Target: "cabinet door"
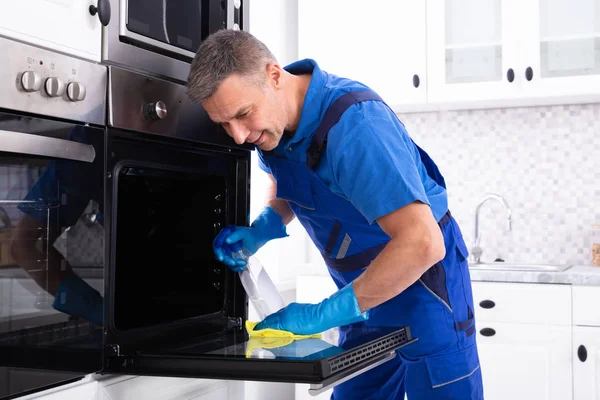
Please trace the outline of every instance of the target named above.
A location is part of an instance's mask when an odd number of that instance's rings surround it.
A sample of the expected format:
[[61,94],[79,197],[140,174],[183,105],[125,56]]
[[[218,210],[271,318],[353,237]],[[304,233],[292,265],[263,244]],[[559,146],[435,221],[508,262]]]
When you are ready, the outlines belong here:
[[535,325],[530,324],[490,323],[479,321],[477,338],[486,400],[531,400],[572,400],[572,385],[571,328],[566,326]]
[[523,39],[520,44],[521,60],[517,67],[519,77],[523,82],[523,89],[527,97],[556,98],[567,99],[567,96],[580,95],[592,95],[600,92],[600,0],[540,0],[522,2],[519,9],[522,22],[518,24]]
[[[98,15],[92,16],[89,11],[89,7],[92,3],[96,5],[97,1],[47,0],[30,0],[26,1],[0,0],[0,35],[12,38],[43,47],[99,62],[100,60],[102,27]],[[48,62],[52,60],[41,60]]]
[[359,81],[371,87],[392,107],[402,105],[422,103],[426,102],[426,9],[425,2],[421,0],[372,0],[368,2],[357,0],[300,0],[298,4],[298,44],[299,58],[313,58],[326,72]]
[[436,103],[450,103],[514,98],[518,93],[514,72],[518,56],[517,45],[517,30],[511,23],[517,19],[517,0],[427,0],[427,31],[428,101]]
[[573,329],[573,370],[574,400],[596,400],[600,399],[600,327],[583,327],[575,326]]

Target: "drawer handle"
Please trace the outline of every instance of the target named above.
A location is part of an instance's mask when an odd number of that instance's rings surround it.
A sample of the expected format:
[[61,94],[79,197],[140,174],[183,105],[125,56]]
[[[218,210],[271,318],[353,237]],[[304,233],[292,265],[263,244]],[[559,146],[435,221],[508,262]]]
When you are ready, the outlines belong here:
[[413,86],[416,88],[418,88],[420,84],[420,80],[419,75],[415,74],[413,77]]
[[530,67],[528,67],[525,72],[525,74],[527,81],[531,81],[533,77],[533,69]]
[[514,70],[511,68],[510,67],[507,71],[507,78],[508,82],[512,83],[513,82],[515,77]]
[[489,337],[493,336],[497,333],[496,332],[493,328],[483,328],[482,330],[481,328],[480,334],[484,336]]
[[491,300],[484,300],[479,303],[479,304],[482,308],[486,309],[490,309],[494,307],[495,307],[495,302]]
[[587,350],[584,345],[580,345],[577,352],[578,357],[581,362],[585,362],[587,359]]

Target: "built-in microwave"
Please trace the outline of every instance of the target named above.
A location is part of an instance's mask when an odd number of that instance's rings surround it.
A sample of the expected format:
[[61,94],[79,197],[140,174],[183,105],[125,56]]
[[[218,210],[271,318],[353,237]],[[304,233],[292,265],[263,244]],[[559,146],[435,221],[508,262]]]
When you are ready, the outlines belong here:
[[108,22],[103,29],[102,52],[102,63],[117,65],[150,74],[180,81],[186,81],[190,63],[204,38],[219,29],[248,29],[248,0],[98,0],[98,14]]

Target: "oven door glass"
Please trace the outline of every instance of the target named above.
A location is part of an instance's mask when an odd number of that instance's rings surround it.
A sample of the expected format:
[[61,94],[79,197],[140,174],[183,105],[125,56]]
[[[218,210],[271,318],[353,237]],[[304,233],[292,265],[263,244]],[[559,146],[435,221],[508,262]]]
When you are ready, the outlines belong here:
[[[201,341],[173,344],[167,347],[140,352],[127,363],[114,363],[114,372],[137,375],[187,376],[191,377],[297,383],[310,383],[313,394],[317,394],[396,357],[396,350],[415,341],[408,327],[388,327],[370,331],[356,342],[339,345],[330,338],[312,338],[296,340],[284,337],[249,337],[243,329]],[[176,338],[172,338],[172,343],[177,343]]]
[[206,35],[204,31],[207,29],[207,18],[209,13],[208,4],[215,1],[199,0],[127,0],[127,30],[157,41],[164,45],[177,47],[195,53],[199,47],[202,39]]
[[[0,397],[14,395],[99,370],[102,366],[103,321],[104,221],[104,129],[4,113],[0,113],[0,378]],[[67,374],[55,371],[72,371]]]

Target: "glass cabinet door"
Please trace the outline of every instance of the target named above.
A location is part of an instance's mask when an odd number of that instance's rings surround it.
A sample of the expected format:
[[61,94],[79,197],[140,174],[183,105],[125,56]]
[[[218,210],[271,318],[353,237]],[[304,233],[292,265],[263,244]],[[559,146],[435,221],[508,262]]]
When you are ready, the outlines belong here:
[[541,78],[589,75],[595,75],[600,73],[600,0],[539,0],[540,34],[539,48],[540,62],[540,74]]
[[513,89],[511,84],[514,80],[514,66],[516,59],[515,35],[513,29],[507,29],[514,13],[513,0],[430,0],[428,4],[428,63],[429,87],[428,98],[435,102],[444,102],[480,100],[482,91],[489,89],[487,93],[492,98],[504,98],[509,96]]
[[523,38],[519,45],[520,56],[519,77],[522,83],[522,96],[538,99],[535,104],[545,101],[562,104],[597,101],[600,88],[600,0],[529,0],[520,9],[520,28]]

